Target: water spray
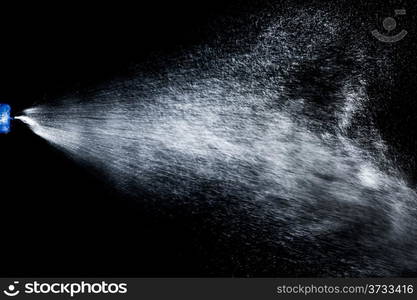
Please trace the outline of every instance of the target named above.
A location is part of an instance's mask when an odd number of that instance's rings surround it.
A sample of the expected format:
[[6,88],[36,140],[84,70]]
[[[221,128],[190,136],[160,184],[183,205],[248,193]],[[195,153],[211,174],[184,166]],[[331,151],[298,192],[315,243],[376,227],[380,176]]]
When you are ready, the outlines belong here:
[[[228,241],[237,235],[253,252],[251,257],[259,258],[258,245],[267,243],[278,255],[270,258],[271,266],[281,260],[280,253],[285,252],[285,261],[296,261],[298,265],[312,266],[312,272],[319,272],[312,262],[319,260],[325,267],[322,275],[359,276],[399,275],[405,270],[417,270],[417,239],[409,234],[417,230],[417,192],[405,181],[392,163],[383,170],[378,162],[383,160],[384,142],[371,122],[361,124],[353,140],[347,132],[356,118],[368,120],[366,108],[368,103],[367,69],[375,68],[375,58],[369,59],[368,49],[360,43],[351,43],[341,54],[338,46],[345,43],[347,32],[354,29],[332,13],[303,10],[274,20],[254,41],[248,42],[246,54],[224,45],[217,50],[205,47],[176,60],[176,65],[169,65],[160,77],[140,72],[129,78],[114,81],[96,90],[26,109],[17,119],[28,125],[34,133],[62,151],[73,160],[97,170],[118,190],[131,195],[150,195],[147,200],[138,196],[138,200],[153,203],[161,210],[166,206],[193,211],[211,211],[210,221],[225,229],[219,240]],[[1,106],[2,131],[8,131],[10,126],[10,106]],[[256,268],[259,260],[253,259],[253,265],[244,258],[248,271]],[[334,246],[334,252],[323,251],[328,243]],[[351,32],[354,41],[363,41],[356,32]],[[308,245],[308,250],[297,248],[299,244]],[[332,86],[324,90],[330,80]],[[371,145],[362,145],[362,140]]]

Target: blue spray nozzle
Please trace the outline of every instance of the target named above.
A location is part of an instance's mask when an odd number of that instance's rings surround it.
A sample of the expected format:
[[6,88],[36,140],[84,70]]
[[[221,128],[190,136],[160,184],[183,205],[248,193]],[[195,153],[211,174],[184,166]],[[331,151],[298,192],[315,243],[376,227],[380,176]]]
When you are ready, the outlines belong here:
[[0,104],[0,134],[4,133],[8,133],[10,130],[10,124],[12,119],[11,114],[11,107],[7,104]]

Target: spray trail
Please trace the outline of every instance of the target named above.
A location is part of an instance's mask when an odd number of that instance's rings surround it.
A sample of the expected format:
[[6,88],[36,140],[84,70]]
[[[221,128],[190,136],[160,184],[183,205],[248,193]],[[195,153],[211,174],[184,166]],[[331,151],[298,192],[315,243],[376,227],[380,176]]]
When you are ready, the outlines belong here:
[[[255,247],[261,241],[281,251],[269,260],[303,263],[302,275],[312,271],[317,275],[398,275],[417,266],[416,240],[408,234],[417,230],[416,211],[416,194],[393,167],[384,163],[384,144],[371,121],[352,133],[352,120],[366,113],[368,60],[366,48],[357,42],[345,41],[347,26],[340,16],[321,10],[304,9],[274,19],[244,52],[225,45],[222,49],[202,47],[176,59],[176,64],[157,75],[140,73],[133,78],[115,81],[82,96],[76,96],[28,109],[18,118],[29,125],[35,133],[77,161],[96,168],[120,190],[133,195],[142,191],[163,196],[166,202],[154,205],[186,207],[197,209],[219,205],[227,207],[226,213],[220,210],[213,214],[213,221],[226,224],[221,241],[237,234],[244,240],[249,252],[256,253]],[[327,265],[326,269],[317,270],[312,266],[317,259]],[[278,268],[274,274],[297,275]],[[325,252],[324,244],[332,244],[332,251]],[[248,271],[254,265],[246,261]]]

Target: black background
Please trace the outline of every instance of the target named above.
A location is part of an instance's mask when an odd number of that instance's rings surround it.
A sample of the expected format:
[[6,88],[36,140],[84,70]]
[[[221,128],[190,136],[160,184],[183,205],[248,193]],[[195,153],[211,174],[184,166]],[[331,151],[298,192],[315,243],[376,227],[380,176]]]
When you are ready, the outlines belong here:
[[[35,135],[19,122],[14,122],[12,133],[0,137],[0,228],[1,244],[0,268],[2,276],[196,276],[214,275],[221,276],[241,275],[231,263],[210,265],[214,254],[224,251],[217,249],[214,253],[215,229],[196,230],[205,216],[173,218],[169,216],[153,215],[140,202],[119,195],[109,188],[96,176],[76,164]],[[247,11],[267,6],[269,4],[240,1],[226,4],[219,1],[137,1],[133,4],[83,4],[72,2],[21,4],[17,7],[2,6],[0,12],[0,102],[11,104],[15,113],[38,102],[49,101],[78,89],[92,87],[113,78],[130,74],[132,66],[146,61],[151,55],[168,53],[203,42],[211,35],[214,24],[225,15],[238,18]],[[384,134],[394,148],[405,154],[396,158],[410,178],[414,178],[415,163],[413,159],[416,148],[416,106],[412,100],[415,95],[415,58],[413,39],[409,39],[409,44],[398,49],[398,66],[393,75],[400,84],[391,86],[392,101],[386,102],[376,113]],[[357,9],[378,9],[376,2],[361,3]],[[386,88],[375,86],[372,93],[378,95]],[[410,17],[411,26],[414,19]]]

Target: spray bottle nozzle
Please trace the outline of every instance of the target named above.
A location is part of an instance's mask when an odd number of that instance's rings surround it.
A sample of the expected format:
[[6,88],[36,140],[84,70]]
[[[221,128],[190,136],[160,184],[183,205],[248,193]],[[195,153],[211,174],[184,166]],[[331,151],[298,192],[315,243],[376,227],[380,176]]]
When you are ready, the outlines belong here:
[[7,104],[0,104],[0,134],[7,133],[10,131],[10,123],[12,119],[11,115],[11,107]]

